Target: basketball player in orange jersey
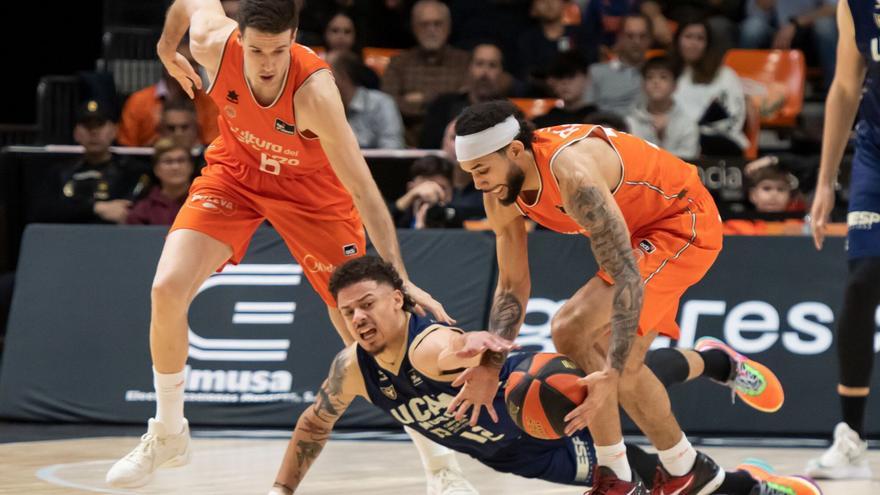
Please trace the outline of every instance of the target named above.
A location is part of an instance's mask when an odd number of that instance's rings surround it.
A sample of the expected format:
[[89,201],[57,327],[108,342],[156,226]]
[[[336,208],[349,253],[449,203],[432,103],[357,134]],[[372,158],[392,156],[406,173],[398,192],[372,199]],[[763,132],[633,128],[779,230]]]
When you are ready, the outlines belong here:
[[[723,483],[724,473],[713,461],[693,449],[673,416],[667,394],[658,378],[644,365],[645,355],[657,333],[677,339],[680,332],[675,320],[680,297],[688,287],[700,280],[715,260],[722,246],[722,225],[715,203],[700,181],[696,168],[647,142],[627,134],[593,125],[565,125],[534,131],[510,102],[500,101],[472,105],[457,118],[455,150],[462,168],[472,174],[476,187],[483,191],[488,219],[496,235],[499,276],[488,329],[510,340],[515,339],[524,318],[530,287],[525,218],[529,218],[557,232],[589,235],[600,271],[564,304],[551,323],[553,339],[558,351],[569,356],[590,373],[582,382],[590,389],[587,400],[566,417],[568,435],[588,426],[596,443],[600,492],[633,495],[647,491],[627,465],[618,410],[619,403],[657,448],[661,464],[650,492],[665,495],[707,494]],[[485,405],[492,416],[491,401],[504,355],[487,352],[480,366],[471,368],[456,381],[465,385],[449,408],[460,416],[473,406],[472,422]],[[755,398],[769,410],[780,407],[782,397],[768,397],[762,392]],[[738,365],[735,375],[751,372]],[[729,384],[738,387],[737,381],[732,375]],[[727,347],[718,341],[706,345]]]
[[[255,230],[265,219],[272,223],[294,256],[303,264],[306,276],[328,306],[330,318],[345,343],[352,342],[327,286],[332,267],[365,252],[365,225],[379,254],[407,278],[390,216],[347,123],[341,99],[328,66],[309,49],[294,43],[298,13],[294,0],[242,0],[237,23],[225,16],[219,0],[177,0],[170,7],[157,51],[166,68],[192,98],[193,86],[201,88],[201,81],[187,60],[175,50],[189,27],[193,58],[207,70],[211,83],[206,91],[220,109],[220,136],[206,149],[207,166],[194,184],[167,237],[153,283],[150,337],[158,409],[139,445],[109,470],[106,480],[112,485],[135,486],[147,483],[156,468],[186,464],[190,454],[188,425],[183,415],[184,367],[188,352],[187,313],[195,292],[210,275],[228,262],[239,263]],[[451,452],[413,434],[429,473],[429,493],[476,493],[460,475]],[[442,321],[451,321],[440,303],[407,280],[407,289],[419,306]]]

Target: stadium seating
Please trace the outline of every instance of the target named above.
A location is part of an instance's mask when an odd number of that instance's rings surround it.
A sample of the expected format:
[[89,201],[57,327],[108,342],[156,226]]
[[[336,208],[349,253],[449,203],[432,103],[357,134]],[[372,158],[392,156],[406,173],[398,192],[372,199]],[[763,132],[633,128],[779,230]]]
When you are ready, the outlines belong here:
[[529,119],[546,114],[549,111],[555,106],[561,106],[562,104],[561,100],[550,98],[511,98],[510,101],[516,105],[524,114],[525,118]]
[[389,48],[365,47],[362,51],[362,55],[365,65],[366,65],[381,77],[388,65],[392,57],[400,53],[401,49]]
[[803,106],[806,66],[803,52],[796,50],[760,50],[732,49],[727,52],[724,63],[735,71],[743,81],[744,89],[747,95],[758,102],[762,126],[780,128],[794,127]]

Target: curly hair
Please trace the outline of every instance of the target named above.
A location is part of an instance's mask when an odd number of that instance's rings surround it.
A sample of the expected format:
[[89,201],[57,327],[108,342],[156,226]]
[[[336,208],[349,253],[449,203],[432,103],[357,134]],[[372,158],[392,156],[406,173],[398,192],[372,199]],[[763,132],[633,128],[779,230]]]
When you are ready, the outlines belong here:
[[[521,111],[512,103],[506,100],[493,100],[472,105],[463,110],[456,119],[455,131],[457,136],[463,136],[477,133],[500,123],[512,115],[516,118],[520,126],[520,133],[513,139],[521,141],[526,149],[531,149],[531,145],[535,128],[533,124],[525,119]],[[506,147],[496,151],[502,151]]]
[[335,300],[340,290],[365,280],[371,280],[381,284],[386,284],[399,291],[403,294],[403,309],[410,312],[416,304],[404,289],[404,282],[394,267],[377,256],[368,255],[349,261],[335,269],[329,281],[329,289]]

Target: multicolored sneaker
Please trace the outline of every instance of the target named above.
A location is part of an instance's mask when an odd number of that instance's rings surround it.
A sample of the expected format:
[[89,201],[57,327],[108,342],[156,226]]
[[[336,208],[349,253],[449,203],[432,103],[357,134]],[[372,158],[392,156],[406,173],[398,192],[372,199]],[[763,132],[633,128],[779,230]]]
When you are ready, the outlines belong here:
[[593,481],[593,486],[591,490],[587,491],[584,495],[649,495],[649,492],[633,470],[633,482],[624,481],[619,479],[612,469],[605,466],[600,466],[596,465],[594,472]]
[[764,462],[756,459],[746,459],[743,463],[736,467],[737,470],[743,470],[747,472],[760,483],[752,489],[750,495],[822,495],[822,491],[814,481],[808,478],[799,476],[780,476],[775,474],[773,468]]
[[731,397],[739,396],[744,402],[753,408],[763,412],[770,413],[778,411],[784,403],[784,393],[781,383],[773,372],[765,366],[740,354],[721,340],[711,337],[703,337],[697,341],[694,349],[698,352],[714,349],[720,350],[728,355],[731,360],[731,375],[726,382],[718,382],[732,389]]
[[662,464],[658,464],[654,481],[651,491],[651,495],[707,495],[713,493],[723,482],[725,478],[725,471],[718,466],[713,460],[701,452],[697,452],[697,456],[693,467],[690,472],[682,476],[671,476],[664,468]]

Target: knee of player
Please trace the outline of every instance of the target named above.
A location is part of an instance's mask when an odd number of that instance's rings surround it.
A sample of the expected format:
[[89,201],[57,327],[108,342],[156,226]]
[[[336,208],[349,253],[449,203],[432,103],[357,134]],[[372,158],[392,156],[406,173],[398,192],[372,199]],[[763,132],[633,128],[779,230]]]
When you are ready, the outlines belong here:
[[583,312],[575,308],[563,308],[555,314],[551,321],[551,334],[555,345],[562,353],[573,346],[586,344],[595,340],[597,333],[590,330]]
[[153,304],[165,305],[186,304],[188,300],[189,283],[179,277],[157,274],[153,282],[151,289],[151,297]]

